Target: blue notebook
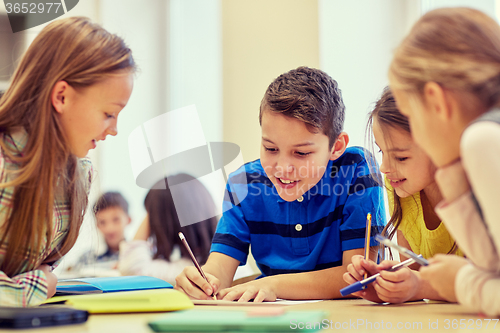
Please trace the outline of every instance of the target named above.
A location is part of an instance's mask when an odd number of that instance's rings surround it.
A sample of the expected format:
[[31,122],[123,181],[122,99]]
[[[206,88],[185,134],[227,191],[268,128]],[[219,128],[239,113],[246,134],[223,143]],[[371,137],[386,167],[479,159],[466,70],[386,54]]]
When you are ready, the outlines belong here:
[[76,279],[61,280],[57,283],[56,292],[56,296],[101,293],[105,293],[127,291],[142,290],[155,289],[174,288],[171,284],[163,280],[157,278],[146,276],[121,276],[119,277],[82,278]]

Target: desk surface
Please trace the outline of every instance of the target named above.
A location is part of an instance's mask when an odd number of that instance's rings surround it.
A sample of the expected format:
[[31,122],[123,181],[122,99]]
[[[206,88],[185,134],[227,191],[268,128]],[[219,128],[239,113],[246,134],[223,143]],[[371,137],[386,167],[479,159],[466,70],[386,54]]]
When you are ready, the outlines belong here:
[[[439,302],[412,302],[399,305],[382,305],[358,299],[354,300],[336,300],[285,306],[288,310],[323,310],[330,313],[322,322],[323,332],[339,332],[343,331],[358,332],[412,331],[427,332],[459,331],[466,332],[476,331],[487,332],[500,332],[500,324],[498,320],[490,321],[483,317],[467,312],[465,308],[457,304],[451,304]],[[141,314],[123,314],[91,315],[86,324],[71,326],[51,327],[34,330],[0,330],[0,332],[31,332],[78,333],[82,332],[91,333],[101,332],[106,333],[120,332],[149,333],[154,332],[147,327],[148,322],[165,315],[164,313],[145,313]],[[248,307],[240,306],[236,307],[224,306],[196,306],[196,309],[202,309],[208,311],[229,311],[249,309],[255,309],[256,306]]]

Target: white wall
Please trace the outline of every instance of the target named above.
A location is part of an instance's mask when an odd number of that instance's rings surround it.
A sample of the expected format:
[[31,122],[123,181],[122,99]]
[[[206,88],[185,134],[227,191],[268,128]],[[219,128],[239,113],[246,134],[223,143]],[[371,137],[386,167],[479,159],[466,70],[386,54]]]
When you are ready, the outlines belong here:
[[203,129],[207,141],[222,141],[222,47],[221,6],[219,0],[170,0],[170,39],[169,43],[170,47],[169,83],[170,87],[170,111],[192,104],[196,105]]
[[364,146],[367,115],[376,100],[380,95],[384,87],[388,84],[387,73],[393,50],[420,15],[419,2],[414,0],[379,0],[375,1],[367,0],[350,1],[336,0],[319,0],[320,65],[322,69],[332,76],[339,84],[346,107],[346,118],[344,130],[350,135],[350,145]]
[[[132,50],[134,58],[139,69],[135,79],[133,92],[127,105],[121,112],[118,118],[118,135],[114,137],[109,137],[103,142],[99,142],[97,148],[89,153],[94,164],[95,178],[89,199],[91,206],[100,194],[107,191],[120,191],[128,201],[130,205],[129,211],[133,221],[126,233],[127,238],[131,238],[145,214],[143,202],[147,190],[137,186],[131,170],[128,148],[128,136],[131,131],[144,122],[164,112],[168,107],[167,72],[168,61],[167,54],[168,50],[167,33],[168,1],[160,0],[149,0],[147,6],[143,5],[139,7],[136,0],[89,0],[81,1],[69,14],[76,15],[82,3],[94,3],[93,18],[107,30],[122,37]],[[95,223],[90,206],[77,243],[70,253],[66,256],[64,264],[69,265],[74,262],[83,251],[93,248],[102,251],[103,242],[95,227]]]
[[168,1],[160,0],[150,0],[146,3],[140,3],[135,0],[99,0],[99,20],[106,29],[121,36],[132,50],[134,58],[139,69],[135,79],[133,92],[127,106],[121,112],[118,123],[118,136],[111,137],[100,143],[98,180],[102,192],[113,190],[120,191],[130,203],[130,211],[133,221],[133,226],[128,231],[128,236],[132,236],[145,214],[143,202],[147,190],[137,186],[132,172],[128,148],[128,136],[131,131],[146,121],[168,110],[168,91],[167,87],[168,49]]
[[[170,96],[169,107],[165,112],[191,105],[196,106],[201,125],[206,142],[223,142],[222,69],[222,41],[221,8],[220,0],[170,0],[169,27],[169,64],[167,73]],[[173,174],[186,171],[179,166],[177,169],[169,170],[169,174]],[[208,184],[203,183],[209,191],[214,188]],[[222,207],[222,202],[215,202],[218,207]],[[212,193],[215,199],[216,193]]]
[[433,9],[445,7],[469,7],[477,9],[495,18],[496,0],[421,0],[422,4],[422,14]]

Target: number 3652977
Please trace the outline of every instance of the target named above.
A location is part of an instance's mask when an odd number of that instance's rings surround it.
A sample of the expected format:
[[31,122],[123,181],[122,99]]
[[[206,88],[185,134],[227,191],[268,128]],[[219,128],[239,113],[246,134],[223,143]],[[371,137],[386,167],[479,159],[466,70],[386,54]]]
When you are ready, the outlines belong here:
[[61,7],[61,3],[31,3],[5,3],[7,13],[23,14],[50,13],[57,13]]

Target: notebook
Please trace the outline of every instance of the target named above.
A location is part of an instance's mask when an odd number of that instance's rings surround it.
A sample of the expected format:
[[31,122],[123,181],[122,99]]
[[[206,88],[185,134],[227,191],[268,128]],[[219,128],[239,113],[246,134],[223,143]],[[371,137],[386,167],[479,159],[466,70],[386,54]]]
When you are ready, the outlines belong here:
[[56,296],[47,300],[42,304],[61,304],[73,306],[74,308],[87,311],[90,313],[122,313],[145,312],[162,312],[188,309],[194,307],[193,302],[183,293],[177,290],[164,288],[166,289],[141,290],[80,295],[64,296]]
[[163,280],[157,278],[146,276],[122,276],[118,277],[111,277],[89,278],[62,280],[58,281],[56,289],[56,296],[88,294],[95,293],[103,293],[153,289],[174,288],[171,284]]
[[270,315],[256,316],[244,311],[210,311],[194,309],[175,313],[166,314],[163,318],[147,323],[155,332],[226,332],[226,331],[239,332],[314,332],[324,328],[323,321],[329,317],[325,311],[287,311],[278,315]]

